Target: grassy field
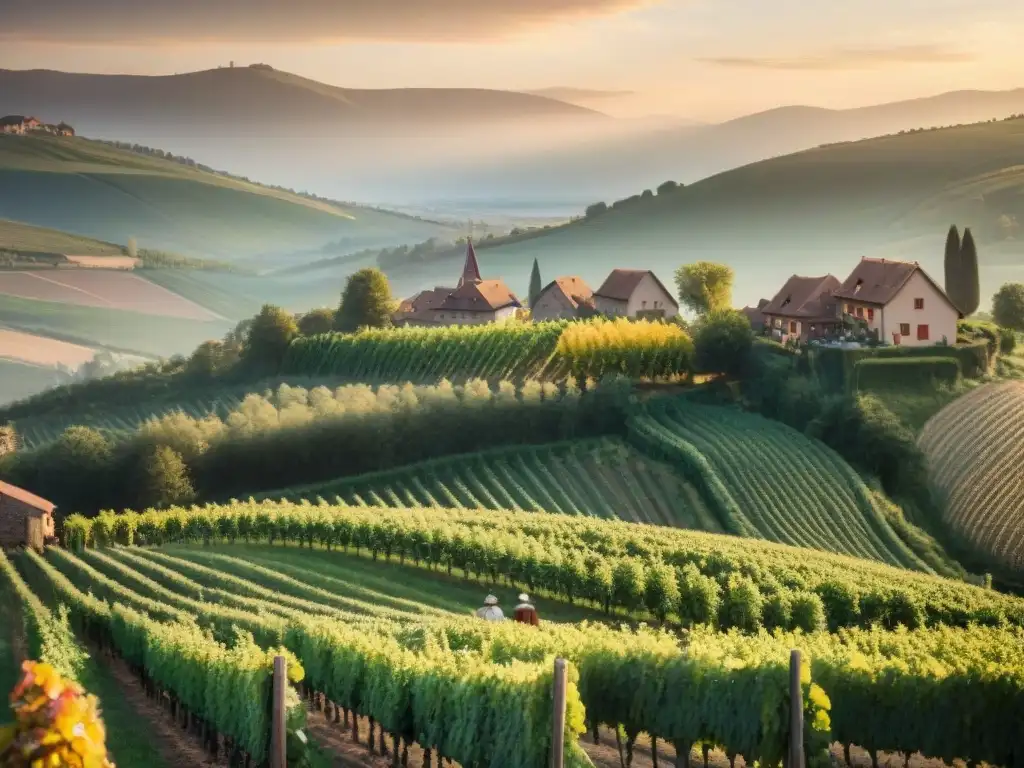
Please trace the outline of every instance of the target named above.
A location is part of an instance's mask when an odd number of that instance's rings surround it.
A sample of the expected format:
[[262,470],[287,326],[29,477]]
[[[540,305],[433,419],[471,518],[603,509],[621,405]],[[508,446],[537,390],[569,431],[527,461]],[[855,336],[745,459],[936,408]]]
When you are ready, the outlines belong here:
[[980,387],[941,410],[925,426],[918,441],[929,462],[929,472],[933,483],[946,502],[946,519],[951,528],[995,564],[1019,574],[1024,565],[1024,487],[1021,482],[1021,466],[1024,461],[1024,382],[1007,382]]
[[668,467],[652,461],[625,444],[610,438],[534,447],[515,448],[447,458],[390,471],[269,494],[260,494],[260,498],[305,499],[339,499],[344,503],[396,508],[436,507],[492,509],[514,509],[600,517],[669,526],[714,531],[722,530],[694,487]]
[[[941,281],[944,237],[951,222],[971,227],[979,243],[983,305],[1002,283],[1024,277],[1024,250],[1013,223],[1024,224],[1024,169],[1019,163],[1024,146],[1024,119],[911,134],[833,145],[766,160],[713,176],[673,192],[628,203],[592,219],[579,221],[532,240],[478,252],[482,273],[502,276],[515,291],[526,285],[534,257],[538,259],[545,280],[561,274],[579,274],[595,289],[612,268],[627,266],[651,267],[667,284],[678,265],[703,258],[728,263],[736,270],[735,301],[741,306],[772,295],[790,275],[832,273],[843,279],[862,256],[916,259]],[[450,273],[456,264],[435,264],[434,277]],[[636,254],[627,265],[623,253]]]
[[89,346],[102,346],[117,350],[152,356],[169,356],[180,353],[188,353],[203,341],[221,338],[233,325],[225,321],[208,322],[143,314],[129,311],[73,305],[3,296],[0,300],[0,325]]
[[290,253],[352,236],[386,245],[426,239],[440,231],[436,225],[368,209],[348,209],[191,168],[168,160],[123,151],[84,139],[0,136],[0,210],[6,218],[104,241],[123,242],[136,236],[139,246],[230,260],[271,253]]
[[649,454],[668,462],[699,485],[724,530],[734,534],[841,553],[907,567],[928,570],[924,563],[907,547],[891,527],[860,477],[831,449],[778,422],[729,409],[687,404],[678,400],[664,400],[651,405],[631,422],[631,439]]
[[115,256],[123,255],[121,247],[114,244],[79,236],[56,230],[33,226],[19,222],[0,219],[0,250],[21,251],[78,255]]

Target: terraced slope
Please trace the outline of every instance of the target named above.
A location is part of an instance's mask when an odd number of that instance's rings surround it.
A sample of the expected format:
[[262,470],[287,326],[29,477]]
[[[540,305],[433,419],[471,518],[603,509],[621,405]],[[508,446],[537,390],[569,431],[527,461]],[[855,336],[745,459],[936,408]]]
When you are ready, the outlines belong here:
[[592,516],[675,527],[722,531],[693,485],[662,464],[648,459],[627,445],[611,438],[498,450],[446,458],[380,473],[260,495],[261,497],[294,500],[338,497],[344,504],[402,508],[443,508],[537,511]]
[[1021,476],[1024,463],[1024,382],[1012,381],[981,387],[951,403],[927,422],[918,441],[928,460],[931,481],[946,500],[945,517],[950,527],[993,563],[1015,570],[1024,569],[1024,483]]
[[674,399],[665,399],[651,404],[630,422],[631,440],[650,454],[671,463],[700,488],[726,531],[739,535],[845,554],[915,569],[930,570],[901,540],[873,501],[869,490],[854,471],[831,449],[778,422],[730,409],[697,405]]

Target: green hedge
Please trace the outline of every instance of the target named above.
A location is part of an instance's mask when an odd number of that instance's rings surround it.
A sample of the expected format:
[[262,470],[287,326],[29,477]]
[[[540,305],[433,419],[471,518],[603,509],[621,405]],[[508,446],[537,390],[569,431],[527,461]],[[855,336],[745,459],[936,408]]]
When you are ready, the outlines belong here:
[[969,378],[980,378],[989,368],[989,348],[987,340],[980,340],[968,344],[952,346],[939,345],[924,347],[891,346],[853,349],[830,348],[818,349],[811,352],[812,367],[823,387],[832,391],[848,391],[854,388],[856,381],[856,366],[859,361],[870,359],[952,358],[958,360],[962,376]]
[[928,386],[935,382],[954,384],[960,379],[961,373],[960,361],[954,357],[932,358],[915,357],[897,359],[873,358],[858,360],[855,365],[855,387],[859,391],[883,388]]

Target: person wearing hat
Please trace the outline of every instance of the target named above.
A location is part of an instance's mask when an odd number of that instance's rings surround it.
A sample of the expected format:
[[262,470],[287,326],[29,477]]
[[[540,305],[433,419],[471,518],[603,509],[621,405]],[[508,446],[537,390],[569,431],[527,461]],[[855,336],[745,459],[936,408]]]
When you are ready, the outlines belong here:
[[519,595],[520,604],[515,607],[514,614],[514,621],[534,626],[539,626],[539,620],[536,609],[529,601],[528,595],[524,593]]
[[476,616],[488,621],[503,621],[505,617],[501,609],[498,605],[498,598],[493,595],[488,595],[485,599],[484,606],[476,611]]

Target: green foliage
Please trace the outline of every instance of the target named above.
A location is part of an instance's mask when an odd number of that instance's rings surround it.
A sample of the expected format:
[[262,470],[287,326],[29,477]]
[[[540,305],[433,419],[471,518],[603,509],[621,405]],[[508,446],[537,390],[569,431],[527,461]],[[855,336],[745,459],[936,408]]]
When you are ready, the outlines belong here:
[[[816,622],[815,608],[796,608],[802,594],[813,593],[821,599],[830,628],[872,625],[878,614],[874,609],[864,617],[861,606],[882,605],[890,612],[902,604],[920,606],[928,625],[964,626],[997,620],[1024,627],[1024,600],[958,582],[835,555],[743,538],[580,517],[456,509],[385,510],[373,507],[251,502],[170,511],[69,518],[65,523],[65,544],[75,547],[131,540],[139,544],[222,541],[222,521],[230,517],[249,540],[267,542],[287,531],[291,541],[317,542],[342,550],[357,550],[383,560],[415,560],[425,567],[488,575],[493,582],[506,580],[517,588],[607,605],[647,615],[649,598],[662,587],[648,587],[649,571],[666,564],[676,571],[679,603],[667,615],[693,624],[716,618],[726,628],[734,625],[755,632],[763,620],[765,595],[786,594],[792,607],[791,622]],[[222,620],[247,621],[249,632],[259,629],[236,610]],[[194,602],[174,601],[177,608],[198,611]]]
[[955,357],[946,358],[907,358],[897,359],[871,358],[858,360],[855,365],[855,386],[858,391],[893,388],[925,388],[940,385],[955,385],[961,378],[960,362]]
[[141,454],[139,464],[136,469],[137,479],[137,499],[134,506],[138,508],[161,508],[171,506],[188,504],[195,500],[196,494],[188,475],[188,470],[180,453],[165,445],[155,445]]
[[607,212],[608,208],[607,204],[602,201],[587,206],[585,210],[585,217],[589,219],[596,217]]
[[221,341],[212,340],[200,344],[189,358],[184,368],[190,376],[202,379],[210,379],[223,369],[224,345]]
[[731,267],[711,262],[702,261],[682,266],[676,272],[675,277],[678,294],[681,304],[699,316],[731,308],[734,273]]
[[965,228],[963,235],[960,253],[960,263],[958,271],[959,286],[957,290],[958,301],[953,302],[966,317],[977,311],[980,303],[980,290],[977,248],[970,228]]
[[939,345],[924,347],[890,346],[858,349],[825,348],[815,349],[809,352],[811,367],[824,388],[830,392],[852,392],[855,381],[855,364],[860,360],[871,358],[889,359],[912,358],[955,357],[960,363],[962,376],[972,379],[981,378],[989,369],[989,340],[976,342],[949,346]]
[[529,307],[532,309],[538,299],[543,287],[538,260],[535,257],[530,278],[528,295]]
[[1006,283],[997,291],[992,300],[993,312],[993,317],[997,325],[1020,332],[1024,332],[1024,283]]
[[659,196],[669,194],[676,191],[684,185],[672,180],[668,180],[657,186],[656,192]]
[[698,325],[694,341],[695,347],[695,366],[698,371],[708,373],[738,374],[745,370],[752,350],[754,336],[748,320],[741,312],[729,309],[714,310],[706,315]]
[[279,369],[291,342],[298,335],[298,327],[294,318],[291,314],[280,308],[268,304],[263,306],[259,314],[254,317],[249,327],[241,354],[242,361],[251,370],[274,372]]
[[298,327],[299,333],[303,336],[313,336],[331,332],[334,328],[336,316],[335,312],[327,308],[320,308],[302,314],[298,319]]
[[[51,612],[31,590],[8,558],[0,551],[0,596],[13,599],[5,602],[5,621],[16,621],[15,599],[20,607],[20,617],[24,625],[27,658],[49,664],[64,678],[80,682],[87,656],[78,645],[69,626],[66,609],[62,608],[56,613]],[[11,663],[12,659],[6,659],[4,663]]]
[[962,298],[959,294],[963,289],[961,281],[962,264],[961,251],[961,240],[959,231],[956,225],[951,225],[947,237],[944,254],[944,289],[955,306],[959,307]]
[[335,329],[344,332],[353,332],[365,328],[385,328],[390,326],[393,300],[387,277],[380,269],[368,267],[354,273],[348,277],[335,322]]

